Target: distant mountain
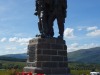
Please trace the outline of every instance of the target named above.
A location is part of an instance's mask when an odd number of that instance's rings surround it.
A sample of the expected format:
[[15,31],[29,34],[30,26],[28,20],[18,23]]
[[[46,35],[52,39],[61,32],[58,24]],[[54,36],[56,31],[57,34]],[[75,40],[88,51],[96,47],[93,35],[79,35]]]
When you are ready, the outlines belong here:
[[[86,63],[100,63],[100,47],[95,47],[97,48],[83,49],[77,51],[71,52],[68,53],[68,58],[69,62],[77,62],[81,63],[79,62]],[[0,60],[5,60],[10,61],[14,60],[12,61],[26,61],[27,57],[27,54],[25,53],[21,54],[12,54],[0,56]]]
[[0,56],[0,60],[9,61],[18,61],[25,62],[27,58],[27,54],[25,53],[21,54],[12,54],[4,55]]
[[26,59],[27,58],[27,54],[25,53],[21,54],[14,54],[2,55],[4,57],[9,57],[21,59]]
[[89,63],[100,63],[100,47],[96,47],[96,48],[85,49],[77,50],[79,51],[69,52],[68,54],[68,58],[70,62],[76,62]]

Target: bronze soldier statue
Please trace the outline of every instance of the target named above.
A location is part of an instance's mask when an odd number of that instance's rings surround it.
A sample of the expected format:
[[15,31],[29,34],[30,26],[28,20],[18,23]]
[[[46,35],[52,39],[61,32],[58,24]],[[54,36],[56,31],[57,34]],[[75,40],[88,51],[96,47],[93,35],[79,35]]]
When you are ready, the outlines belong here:
[[50,0],[52,1],[52,5],[50,10],[51,12],[51,14],[49,18],[49,24],[48,22],[49,26],[49,30],[48,33],[50,37],[53,37],[54,36],[53,25],[54,20],[57,19],[58,26],[59,30],[59,34],[58,38],[64,39],[63,38],[64,26],[66,15],[67,4],[67,0]]
[[50,13],[49,8],[50,10],[50,0],[36,0],[36,10],[35,15],[38,15],[39,19],[38,25],[40,33],[40,35],[42,38],[46,38],[48,35],[48,27],[49,29],[48,24],[48,20]]
[[42,38],[53,37],[54,36],[53,23],[56,18],[57,20],[59,30],[59,34],[58,38],[64,39],[63,38],[64,26],[66,15],[67,4],[67,0],[36,0],[36,10],[35,15],[38,15],[39,19],[38,25],[40,33],[40,35]]

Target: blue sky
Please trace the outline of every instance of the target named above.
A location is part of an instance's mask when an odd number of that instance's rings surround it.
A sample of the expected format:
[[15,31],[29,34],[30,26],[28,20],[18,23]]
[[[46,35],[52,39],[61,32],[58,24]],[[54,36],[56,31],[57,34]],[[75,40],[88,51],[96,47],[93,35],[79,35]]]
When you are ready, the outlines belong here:
[[[35,0],[0,0],[0,55],[8,54],[23,53],[27,52],[27,47],[29,39],[34,38],[36,34],[40,34],[39,33],[37,25],[38,19],[37,17],[33,15],[35,10]],[[99,16],[100,10],[100,0],[68,0],[67,19],[66,17],[65,27],[64,38],[68,47],[68,52],[74,51],[80,49],[85,49],[95,47],[100,47],[100,14]],[[55,37],[59,36],[58,35],[58,30],[56,20],[55,22],[54,29],[55,33]]]

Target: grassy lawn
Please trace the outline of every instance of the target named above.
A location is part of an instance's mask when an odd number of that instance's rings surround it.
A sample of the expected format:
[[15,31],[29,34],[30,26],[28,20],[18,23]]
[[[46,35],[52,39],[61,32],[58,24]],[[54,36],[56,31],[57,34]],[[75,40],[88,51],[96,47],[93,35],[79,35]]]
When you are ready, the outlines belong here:
[[21,72],[23,71],[19,69],[16,69],[18,70],[12,69],[10,70],[0,70],[0,75],[16,75],[16,73]]
[[79,75],[83,74],[90,75],[90,70],[71,70],[71,74],[74,75]]

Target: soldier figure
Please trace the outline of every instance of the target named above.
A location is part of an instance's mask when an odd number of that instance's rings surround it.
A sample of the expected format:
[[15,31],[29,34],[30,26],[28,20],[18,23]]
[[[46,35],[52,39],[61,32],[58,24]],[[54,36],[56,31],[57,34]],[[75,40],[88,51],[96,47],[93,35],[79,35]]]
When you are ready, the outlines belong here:
[[52,4],[51,8],[53,8],[49,11],[51,11],[51,14],[49,18],[49,31],[48,32],[51,38],[52,37],[54,36],[53,25],[54,20],[57,19],[58,26],[59,30],[59,34],[61,34],[57,37],[63,39],[64,25],[65,20],[66,16],[67,2],[67,0],[52,0]]
[[57,20],[59,30],[59,34],[58,38],[59,38],[63,39],[64,25],[65,20],[66,16],[67,2],[67,0],[36,0],[36,10],[35,15],[38,15],[39,19],[38,25],[39,29],[41,35],[39,35],[43,38],[52,37],[54,36],[53,23],[56,18]]
[[48,36],[48,32],[47,34],[48,30],[49,26],[48,28],[48,21],[49,15],[50,11],[49,13],[50,5],[50,0],[36,0],[36,10],[35,15],[38,15],[39,19],[38,25],[40,33],[40,35],[42,38],[46,38]]

